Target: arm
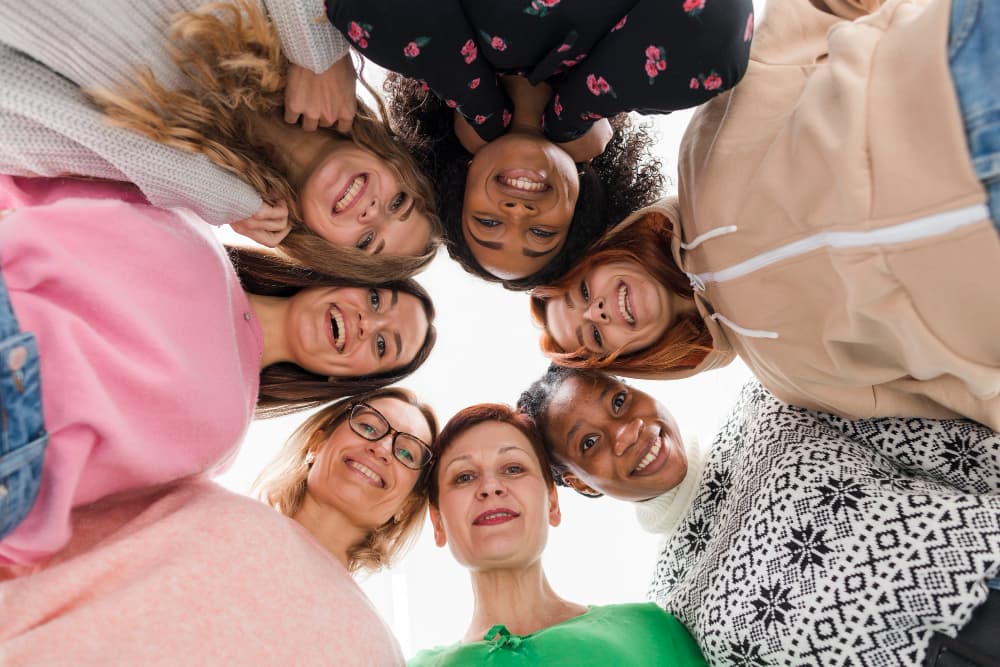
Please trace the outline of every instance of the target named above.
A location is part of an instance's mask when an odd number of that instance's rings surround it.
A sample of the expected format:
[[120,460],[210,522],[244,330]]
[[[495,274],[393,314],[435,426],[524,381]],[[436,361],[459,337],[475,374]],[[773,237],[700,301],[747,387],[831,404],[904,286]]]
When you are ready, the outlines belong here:
[[327,14],[331,22],[349,38],[363,55],[382,67],[412,78],[423,80],[440,97],[464,116],[482,139],[488,141],[502,134],[512,108],[497,80],[497,76],[481,52],[486,47],[479,45],[477,33],[466,20],[459,4],[453,0],[418,3],[389,0],[374,2],[366,0],[331,0],[327,5]]
[[684,9],[689,3],[667,3],[641,0],[624,20],[595,45],[588,57],[570,70],[545,112],[546,132],[553,141],[565,142],[578,138],[589,130],[594,121],[624,111],[659,113],[696,106],[736,84],[746,70],[749,54],[753,9],[751,0],[734,0],[730,2],[706,2],[702,8]]

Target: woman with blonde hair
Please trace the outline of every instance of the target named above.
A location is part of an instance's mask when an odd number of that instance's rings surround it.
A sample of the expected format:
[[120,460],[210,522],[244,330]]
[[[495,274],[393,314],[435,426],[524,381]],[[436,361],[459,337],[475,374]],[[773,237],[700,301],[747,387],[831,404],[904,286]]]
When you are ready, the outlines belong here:
[[[431,185],[417,170],[405,144],[391,131],[383,115],[358,101],[356,117],[344,111],[336,130],[313,132],[287,124],[303,106],[301,99],[354,99],[353,70],[346,44],[332,27],[315,24],[309,6],[278,0],[267,1],[268,17],[254,1],[206,4],[199,0],[161,0],[136,6],[123,0],[117,3],[0,3],[6,18],[0,29],[0,59],[6,86],[0,98],[0,170],[7,174],[56,176],[68,174],[134,182],[157,207],[188,207],[212,224],[235,223],[235,229],[266,245],[276,246],[308,265],[358,280],[378,282],[410,276],[430,261],[440,233]],[[327,71],[318,76],[286,60],[285,49],[299,61]]]

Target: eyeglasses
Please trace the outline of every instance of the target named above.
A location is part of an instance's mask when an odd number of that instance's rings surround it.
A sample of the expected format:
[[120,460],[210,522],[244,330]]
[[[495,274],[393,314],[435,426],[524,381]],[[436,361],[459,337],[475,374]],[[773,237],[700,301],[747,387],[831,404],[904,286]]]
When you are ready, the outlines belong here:
[[369,441],[377,441],[385,437],[389,434],[393,434],[392,441],[392,453],[395,458],[406,467],[416,470],[429,464],[433,457],[433,453],[429,446],[414,435],[394,429],[380,412],[366,403],[357,403],[351,407],[349,418],[349,425],[353,432]]

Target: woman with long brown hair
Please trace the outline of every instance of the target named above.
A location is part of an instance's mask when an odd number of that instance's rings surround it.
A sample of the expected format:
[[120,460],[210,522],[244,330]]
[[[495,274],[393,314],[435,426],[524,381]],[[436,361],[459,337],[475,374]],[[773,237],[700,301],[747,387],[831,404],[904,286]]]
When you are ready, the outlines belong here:
[[[236,223],[236,229],[267,245],[275,245],[309,266],[371,283],[411,276],[431,259],[440,231],[431,187],[380,113],[359,102],[349,135],[329,129],[313,132],[285,123],[296,115],[287,105],[288,86],[302,78],[284,55],[284,47],[303,48],[338,35],[332,27],[313,24],[311,15],[295,3],[269,0],[270,18],[251,0],[206,5],[200,0],[164,0],[135,7],[130,3],[0,3],[6,18],[0,29],[0,60],[7,88],[0,102],[0,165],[7,174],[56,176],[69,174],[135,182],[155,206],[190,208],[213,224]],[[339,54],[335,67],[353,72],[345,44],[329,46],[324,64]],[[284,28],[281,41],[272,19]],[[346,89],[354,100],[353,78]]]

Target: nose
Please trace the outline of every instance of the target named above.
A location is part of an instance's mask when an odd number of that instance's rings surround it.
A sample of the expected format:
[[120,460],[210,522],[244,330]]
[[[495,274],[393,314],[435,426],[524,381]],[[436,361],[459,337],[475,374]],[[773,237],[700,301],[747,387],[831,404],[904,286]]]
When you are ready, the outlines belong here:
[[603,297],[595,297],[592,300],[589,308],[584,312],[585,317],[592,322],[601,322],[606,323],[610,321],[610,317]]
[[505,496],[506,492],[504,487],[500,480],[493,476],[489,475],[484,475],[480,480],[480,488],[478,489],[477,496],[484,500],[490,497],[500,497]]
[[632,445],[636,443],[644,426],[644,422],[641,418],[637,417],[622,425],[615,434],[614,450],[615,456],[622,456]]
[[362,202],[361,210],[359,216],[359,222],[366,224],[371,224],[381,219],[383,212],[378,200],[376,197],[371,197],[366,201]]
[[386,316],[382,313],[374,313],[362,311],[358,311],[357,334],[359,340],[366,340],[369,335],[380,328],[384,325]]
[[512,212],[520,212],[531,215],[537,214],[539,210],[537,205],[532,202],[513,199],[506,199],[501,202],[501,204],[504,208]]
[[391,446],[392,437],[388,434],[377,441],[370,441],[366,448],[369,454],[380,460],[384,463],[389,464],[391,457]]

